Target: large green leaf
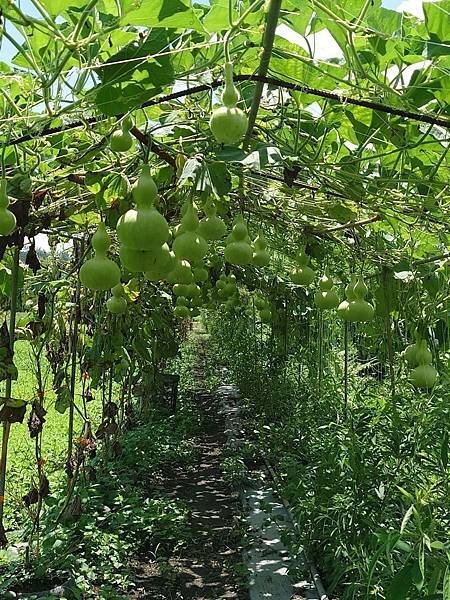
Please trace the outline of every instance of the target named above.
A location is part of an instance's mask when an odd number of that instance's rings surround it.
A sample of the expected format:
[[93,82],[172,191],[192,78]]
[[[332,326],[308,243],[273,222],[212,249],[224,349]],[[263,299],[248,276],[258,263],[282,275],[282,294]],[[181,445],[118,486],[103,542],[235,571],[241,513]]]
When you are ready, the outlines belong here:
[[86,4],[86,0],[42,0],[42,4],[52,16],[56,16],[61,14],[67,10],[72,7],[77,8],[83,8]]
[[203,31],[203,27],[196,14],[189,0],[122,0],[122,12],[123,16],[121,22],[126,25],[138,25],[148,27],[158,27],[178,29],[183,29],[188,28]]
[[444,43],[450,43],[450,0],[441,0],[438,2],[424,2],[423,6],[425,17],[425,23],[428,31],[432,38]]

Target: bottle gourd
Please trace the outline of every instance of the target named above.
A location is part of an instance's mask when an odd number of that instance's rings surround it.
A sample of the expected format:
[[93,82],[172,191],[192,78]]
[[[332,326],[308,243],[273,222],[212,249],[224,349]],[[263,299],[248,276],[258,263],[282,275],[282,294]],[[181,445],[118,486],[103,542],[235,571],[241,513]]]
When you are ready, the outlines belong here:
[[225,74],[225,87],[221,98],[224,105],[214,110],[210,119],[210,128],[217,142],[232,145],[238,143],[244,136],[246,132],[248,124],[248,119],[244,112],[236,106],[239,99],[239,93],[234,84],[233,79],[233,64],[228,62],[225,66],[224,70]]
[[110,240],[104,223],[100,223],[97,230],[92,239],[92,246],[95,253],[93,258],[86,261],[82,266],[79,274],[81,283],[86,287],[94,291],[104,291],[112,288],[120,283],[121,273],[117,264],[106,256],[110,244]]

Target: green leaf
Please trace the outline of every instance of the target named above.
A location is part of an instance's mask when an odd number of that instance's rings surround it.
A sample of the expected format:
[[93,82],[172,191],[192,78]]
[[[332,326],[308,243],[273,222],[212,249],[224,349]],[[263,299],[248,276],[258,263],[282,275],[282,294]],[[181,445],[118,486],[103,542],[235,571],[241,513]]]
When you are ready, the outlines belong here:
[[188,28],[200,31],[204,31],[203,27],[195,13],[189,0],[122,0],[122,16],[121,23],[127,25],[136,25],[148,27],[163,28],[184,29]]
[[[211,8],[205,16],[203,20],[203,24],[207,31],[212,32],[218,32],[229,28],[230,25],[228,16],[229,12],[228,7],[229,3],[228,0],[214,0],[211,4]],[[234,11],[233,18],[236,16],[236,11]]]
[[83,8],[86,4],[86,0],[42,0],[42,4],[52,16],[56,16],[61,14],[66,11],[70,8]]
[[410,589],[413,583],[413,575],[414,565],[407,564],[399,571],[398,571],[388,588],[386,593],[385,600],[406,600]]
[[423,2],[423,8],[425,16],[425,25],[431,37],[443,43],[450,42],[450,0],[441,0],[438,2]]

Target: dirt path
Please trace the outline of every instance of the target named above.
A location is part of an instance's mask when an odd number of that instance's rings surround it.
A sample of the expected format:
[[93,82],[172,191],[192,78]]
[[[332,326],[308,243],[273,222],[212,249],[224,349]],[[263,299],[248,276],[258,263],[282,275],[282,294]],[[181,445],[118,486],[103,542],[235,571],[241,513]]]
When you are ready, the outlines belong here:
[[[214,600],[229,599],[246,600],[249,594],[239,589],[235,565],[241,561],[241,551],[239,547],[239,538],[236,534],[237,516],[240,508],[238,500],[224,480],[220,466],[222,449],[225,442],[224,423],[216,398],[200,387],[195,392],[196,403],[203,417],[203,429],[198,440],[199,457],[198,464],[188,472],[179,472],[176,477],[164,481],[160,489],[162,493],[181,499],[189,509],[192,540],[178,555],[169,559],[164,574],[151,563],[139,563],[136,567],[137,582],[141,589],[133,598],[146,598],[154,600]],[[201,382],[202,367],[200,363],[195,374],[197,382]]]

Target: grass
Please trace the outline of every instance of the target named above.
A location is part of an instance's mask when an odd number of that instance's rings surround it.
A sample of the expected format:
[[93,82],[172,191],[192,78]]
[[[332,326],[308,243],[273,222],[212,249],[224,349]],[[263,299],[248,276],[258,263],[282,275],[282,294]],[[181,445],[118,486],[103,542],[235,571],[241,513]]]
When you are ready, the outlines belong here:
[[[5,512],[7,529],[16,529],[26,515],[21,497],[29,491],[37,474],[35,455],[35,441],[30,438],[27,423],[28,416],[26,416],[23,423],[12,423],[9,445],[6,487]],[[58,484],[64,476],[64,466],[67,459],[67,446],[68,412],[61,414],[53,408],[56,396],[51,387],[51,377],[47,377],[45,401],[45,407],[47,412],[42,441],[42,455],[45,462],[44,469],[52,487]],[[19,372],[18,380],[13,384],[12,394],[14,398],[22,398],[30,404],[35,396],[36,382],[29,342],[25,341],[17,341],[15,348],[15,363]],[[94,429],[100,421],[101,408],[98,402],[93,402],[89,409]],[[75,435],[82,431],[82,417],[75,412]],[[44,371],[48,371],[47,360],[43,360]]]

